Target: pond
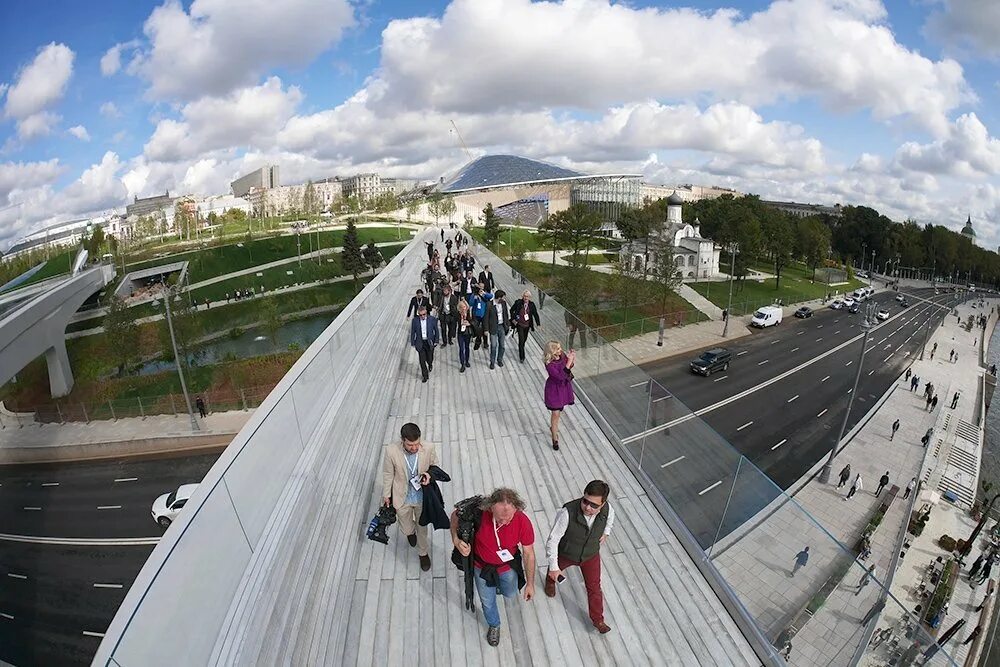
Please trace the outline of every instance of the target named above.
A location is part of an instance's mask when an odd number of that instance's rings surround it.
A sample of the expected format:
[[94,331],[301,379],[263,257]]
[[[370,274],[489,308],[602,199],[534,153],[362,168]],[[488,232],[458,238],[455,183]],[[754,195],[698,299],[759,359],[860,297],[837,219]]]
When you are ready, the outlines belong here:
[[[201,366],[210,365],[224,361],[228,358],[249,358],[287,350],[289,345],[294,343],[304,350],[326,329],[336,316],[334,311],[285,323],[277,332],[277,344],[273,345],[264,329],[260,328],[247,330],[237,338],[227,336],[199,345],[191,358],[194,364]],[[141,375],[153,374],[176,368],[173,360],[167,361],[158,360],[144,363],[137,372]]]

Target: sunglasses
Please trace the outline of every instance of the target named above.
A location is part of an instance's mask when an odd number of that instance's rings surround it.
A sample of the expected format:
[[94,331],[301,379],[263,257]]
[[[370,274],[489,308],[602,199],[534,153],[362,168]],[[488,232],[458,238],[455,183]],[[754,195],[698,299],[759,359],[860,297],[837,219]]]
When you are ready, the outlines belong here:
[[603,503],[600,504],[594,503],[585,498],[581,500],[585,506],[594,509],[600,509],[603,507]]

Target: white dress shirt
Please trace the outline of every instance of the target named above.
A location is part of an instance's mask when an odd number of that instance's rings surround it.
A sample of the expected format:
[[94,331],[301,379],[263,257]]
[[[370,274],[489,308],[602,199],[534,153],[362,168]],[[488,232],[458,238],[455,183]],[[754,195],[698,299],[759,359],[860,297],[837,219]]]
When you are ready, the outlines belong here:
[[[550,571],[558,569],[558,546],[568,528],[569,518],[569,511],[563,506],[556,514],[554,524],[545,544],[547,557]],[[609,535],[614,524],[615,514],[614,507],[609,505],[606,525],[603,535]],[[587,523],[588,527],[592,527],[597,515],[588,516],[584,514],[584,518]]]
[[420,318],[420,324],[422,340],[426,341],[428,339],[427,330],[427,318]]

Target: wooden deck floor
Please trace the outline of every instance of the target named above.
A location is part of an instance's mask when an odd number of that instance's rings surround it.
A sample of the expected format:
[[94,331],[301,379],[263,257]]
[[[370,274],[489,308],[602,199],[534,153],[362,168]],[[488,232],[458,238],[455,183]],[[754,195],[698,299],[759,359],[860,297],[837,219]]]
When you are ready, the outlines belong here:
[[[543,369],[537,345],[524,365],[517,362],[516,345],[508,345],[506,367],[490,371],[483,350],[473,352],[472,368],[460,375],[456,347],[439,348],[430,382],[421,384],[415,352],[406,343],[405,304],[416,285],[417,262],[413,262],[413,285],[385,298],[386,318],[358,357],[373,370],[348,377],[357,407],[325,421],[316,431],[330,443],[307,466],[320,482],[313,500],[271,519],[272,544],[255,555],[244,581],[266,580],[265,591],[233,603],[226,636],[220,637],[215,656],[218,663],[314,665],[752,665],[761,664],[721,604],[582,404],[567,408],[561,426],[561,452],[552,452],[548,436],[548,413],[542,403]],[[442,466],[454,480],[442,486],[446,504],[505,484],[523,492],[536,533],[536,599],[510,605],[501,601],[502,634],[499,648],[487,646],[481,610],[474,616],[463,608],[462,574],[450,563],[451,542],[447,530],[432,534],[432,571],[421,572],[416,554],[393,525],[388,546],[366,540],[362,534],[380,496],[380,444],[397,441],[401,424],[416,421],[427,441],[437,444]],[[618,521],[602,552],[606,618],[613,632],[600,636],[590,624],[581,573],[573,568],[555,600],[543,595],[544,541],[556,510],[596,477],[609,481]],[[347,449],[350,465],[337,462]]]

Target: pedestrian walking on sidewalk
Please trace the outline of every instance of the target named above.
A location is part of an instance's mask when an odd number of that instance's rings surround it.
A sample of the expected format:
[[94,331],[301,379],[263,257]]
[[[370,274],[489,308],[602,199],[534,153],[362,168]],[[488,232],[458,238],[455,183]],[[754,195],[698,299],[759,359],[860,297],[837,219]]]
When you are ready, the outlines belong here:
[[964,645],[968,644],[973,641],[981,634],[982,628],[981,626],[977,626],[970,634],[969,637],[961,644]]
[[937,394],[934,394],[933,398],[932,398],[930,407],[932,411],[937,408],[936,407],[939,399]]
[[858,595],[874,576],[875,564],[872,564],[869,568],[864,574],[858,583],[855,595]]
[[911,377],[912,372],[910,368],[907,368],[905,374],[905,381],[909,381]]
[[921,440],[923,447],[927,447],[931,438],[933,434],[933,428],[928,428]]
[[975,612],[981,612],[985,606],[992,596],[994,592],[993,590],[988,590],[979,606],[976,607]]
[[914,476],[906,486],[904,494],[903,499],[908,499],[916,485],[916,479]]
[[863,490],[863,484],[862,479],[860,473],[858,473],[853,483],[844,499],[845,501],[853,497],[859,490]]
[[931,405],[933,398],[932,396],[928,394],[925,399],[925,411],[930,411],[931,409]]
[[900,420],[897,418],[892,425],[890,439],[891,442],[894,438],[895,434],[898,430],[900,426]]
[[207,412],[205,403],[203,398],[200,395],[196,397],[195,405],[198,410],[201,418],[207,417]]
[[847,482],[850,478],[851,474],[851,468],[850,464],[847,464],[840,473],[839,480],[838,489],[843,487]]
[[954,359],[954,363],[957,363],[958,359],[958,355],[957,352]]
[[789,577],[793,577],[799,569],[807,564],[809,557],[809,546],[805,546],[803,550],[796,554],[795,563],[789,574]]
[[950,362],[954,360],[953,359],[955,354],[955,352],[953,348],[950,352],[949,356],[949,360]]
[[978,583],[981,583],[985,581],[990,577],[990,573],[993,565],[994,560],[994,556],[992,553],[987,559],[981,571],[979,576]]
[[955,409],[957,406],[959,399],[960,394],[957,390],[953,396],[953,398],[951,404],[951,409]]
[[911,381],[910,391],[914,393],[919,385],[919,377],[915,375],[914,375]]
[[885,471],[887,472],[881,476],[879,480],[879,484],[877,489],[874,495],[878,497],[883,489],[884,489],[889,482],[889,471]]

